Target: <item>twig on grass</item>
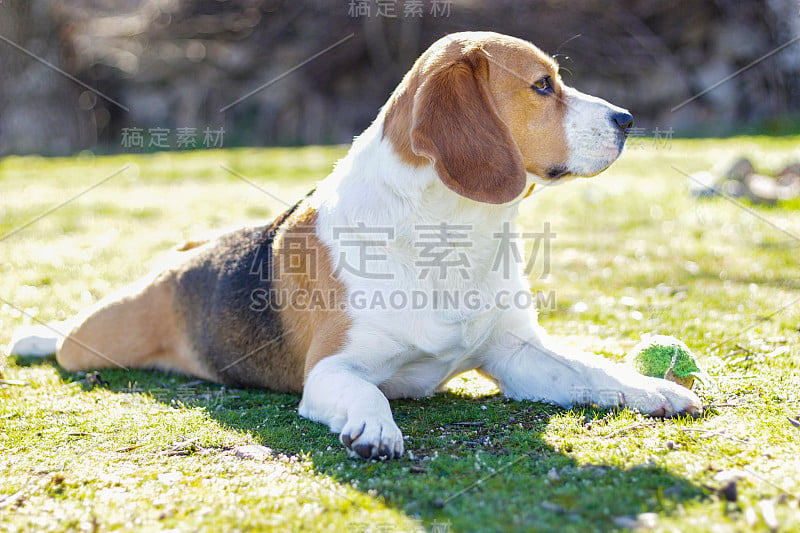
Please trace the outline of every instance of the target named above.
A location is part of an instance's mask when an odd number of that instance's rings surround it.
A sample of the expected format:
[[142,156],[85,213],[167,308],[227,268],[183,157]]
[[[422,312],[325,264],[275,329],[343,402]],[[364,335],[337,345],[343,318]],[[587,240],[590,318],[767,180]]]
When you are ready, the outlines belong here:
[[202,385],[206,384],[205,385],[209,384],[209,382],[205,380],[197,380],[189,382],[178,385],[178,388],[191,388],[196,387]]
[[691,432],[702,433],[706,434],[705,437],[711,437],[716,436],[723,437],[736,442],[745,444],[749,444],[749,442],[727,434],[725,429],[717,430],[710,430],[699,428],[680,428],[681,431],[686,432]]
[[0,385],[13,386],[30,386],[31,384],[30,382],[22,380],[10,379],[0,379]]
[[0,510],[1,510],[16,503],[25,497],[26,489],[23,489],[13,494],[0,498]]
[[199,439],[198,437],[193,437],[177,443],[173,445],[170,449],[161,452],[166,455],[186,455],[190,454],[194,445]]
[[738,353],[743,352],[747,353],[751,355],[756,355],[755,352],[746,347],[739,343],[735,343],[734,346],[739,349],[738,351],[731,354],[730,355]]
[[635,429],[638,429],[644,427],[653,426],[657,424],[657,421],[653,420],[648,420],[646,421],[638,422],[613,431],[603,436],[603,438],[611,438]]
[[148,444],[138,444],[125,447],[114,450],[117,453],[126,453],[143,447],[151,443],[146,443]]

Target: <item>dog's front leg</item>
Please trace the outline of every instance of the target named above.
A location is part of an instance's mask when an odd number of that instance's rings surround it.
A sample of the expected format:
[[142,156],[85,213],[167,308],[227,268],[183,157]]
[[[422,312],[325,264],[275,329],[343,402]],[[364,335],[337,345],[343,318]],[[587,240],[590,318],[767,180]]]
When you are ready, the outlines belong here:
[[402,456],[404,450],[403,435],[394,421],[388,400],[376,385],[362,378],[354,368],[341,360],[341,356],[331,356],[317,363],[310,371],[304,386],[302,399],[299,408],[299,415],[328,425],[333,432],[340,433],[340,439],[352,455],[368,459],[393,458]]
[[701,401],[691,390],[666,380],[643,376],[625,365],[610,361],[600,356],[556,348],[549,344],[543,331],[535,325],[497,331],[486,352],[486,360],[480,370],[496,381],[505,394],[515,399],[528,399],[553,403],[566,407],[584,404],[593,404],[607,408],[626,406],[652,416],[669,416],[682,413],[695,414],[701,410]]

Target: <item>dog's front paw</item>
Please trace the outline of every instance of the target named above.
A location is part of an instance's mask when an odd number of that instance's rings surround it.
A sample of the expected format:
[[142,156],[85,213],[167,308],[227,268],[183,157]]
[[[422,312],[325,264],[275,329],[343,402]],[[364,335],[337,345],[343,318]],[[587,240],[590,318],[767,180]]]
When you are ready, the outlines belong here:
[[697,415],[702,411],[701,399],[693,392],[685,387],[664,379],[643,377],[640,382],[625,388],[621,393],[620,399],[624,405],[636,409],[646,415],[657,417],[668,417],[682,414]]
[[360,457],[366,459],[388,459],[399,458],[404,452],[403,436],[400,430],[392,418],[373,415],[359,418],[350,417],[341,432],[340,439],[353,457]]

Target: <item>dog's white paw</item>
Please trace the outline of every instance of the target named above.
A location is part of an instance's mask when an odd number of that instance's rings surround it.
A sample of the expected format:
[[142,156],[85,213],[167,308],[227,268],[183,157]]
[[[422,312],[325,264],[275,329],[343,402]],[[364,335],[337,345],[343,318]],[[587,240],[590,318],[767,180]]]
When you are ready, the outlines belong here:
[[390,459],[397,458],[403,455],[404,449],[403,434],[391,417],[377,416],[373,415],[364,417],[349,417],[340,435],[340,440],[348,450],[351,456],[367,459]]
[[32,357],[48,357],[54,355],[56,351],[59,335],[49,328],[43,325],[21,326],[14,333],[7,349],[8,355],[16,355]]
[[626,406],[637,410],[646,415],[657,417],[668,417],[681,414],[696,415],[702,411],[702,404],[700,398],[693,392],[687,388],[667,380],[658,378],[642,377],[637,382],[626,387],[621,391],[619,400]]

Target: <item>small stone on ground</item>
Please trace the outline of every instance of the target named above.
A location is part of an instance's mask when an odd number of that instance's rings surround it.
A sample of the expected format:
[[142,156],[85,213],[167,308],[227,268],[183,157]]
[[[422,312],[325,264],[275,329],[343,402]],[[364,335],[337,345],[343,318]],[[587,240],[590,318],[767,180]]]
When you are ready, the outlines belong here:
[[236,446],[233,450],[236,457],[243,459],[262,460],[270,458],[274,455],[272,449],[262,445],[253,444],[251,445],[244,445]]

